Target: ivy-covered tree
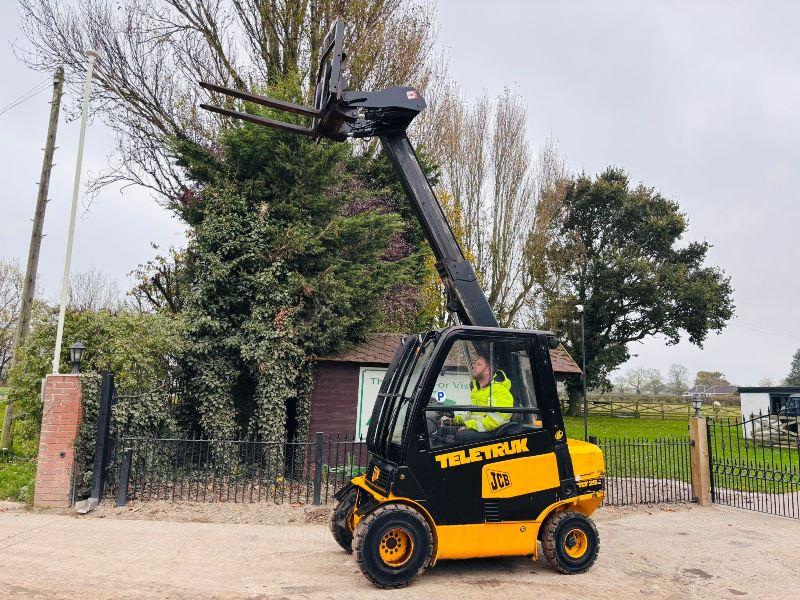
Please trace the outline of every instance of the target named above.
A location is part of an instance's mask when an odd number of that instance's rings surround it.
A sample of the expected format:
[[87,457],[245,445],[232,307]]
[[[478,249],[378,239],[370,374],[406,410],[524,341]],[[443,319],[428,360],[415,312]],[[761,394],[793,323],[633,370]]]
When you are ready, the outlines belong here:
[[792,360],[790,371],[785,380],[786,386],[800,386],[800,348],[795,353]]
[[[701,346],[709,331],[721,330],[733,313],[730,279],[718,268],[705,265],[709,244],[702,242],[680,243],[689,223],[676,202],[643,185],[631,187],[627,173],[611,167],[595,179],[582,175],[567,183],[561,231],[548,250],[551,265],[560,265],[561,272],[549,273],[551,280],[558,283],[545,309],[550,325],[558,331],[568,351],[574,356],[581,357],[581,335],[579,315],[575,305],[585,306],[586,361],[588,385],[595,388],[609,388],[608,374],[631,357],[628,344],[661,334],[669,344],[677,343],[685,331],[691,343]],[[580,414],[581,381],[568,381],[570,414]]]
[[422,260],[413,243],[403,240],[404,222],[386,199],[392,195],[381,183],[379,159],[353,156],[350,145],[310,141],[304,138],[244,124],[228,130],[213,149],[184,140],[177,142],[177,158],[196,187],[181,197],[181,214],[193,230],[185,256],[186,282],[184,305],[188,341],[184,359],[185,380],[190,395],[196,402],[200,425],[206,433],[225,437],[242,430],[273,440],[307,435],[312,359],[360,338],[380,319],[382,302],[388,293],[422,273]]

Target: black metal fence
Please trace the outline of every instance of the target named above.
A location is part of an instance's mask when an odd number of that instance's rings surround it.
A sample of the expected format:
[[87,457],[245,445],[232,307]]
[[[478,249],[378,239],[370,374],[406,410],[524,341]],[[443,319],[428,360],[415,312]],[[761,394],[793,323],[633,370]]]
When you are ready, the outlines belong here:
[[117,498],[118,505],[130,500],[156,500],[214,502],[258,502],[322,504],[332,500],[335,490],[366,469],[368,458],[365,443],[351,436],[317,434],[308,441],[273,442],[254,439],[233,440],[191,439],[123,438],[117,440],[112,469],[116,475],[105,495]]
[[[131,500],[155,500],[209,502],[255,502],[323,504],[333,501],[333,493],[353,477],[364,472],[369,459],[365,443],[350,436],[318,434],[308,441],[269,442],[252,439],[239,440],[124,438],[117,441],[111,467],[113,474],[105,495],[121,504]],[[607,476],[605,505],[649,504],[692,501],[690,447],[689,439],[663,438],[654,440],[638,439],[606,439],[598,441],[605,454]]]
[[602,439],[597,442],[604,453],[606,464],[606,488],[605,505],[616,505],[648,504],[695,501],[691,486],[691,441],[683,438],[661,438],[657,439]]
[[715,503],[793,518],[800,518],[800,437],[798,433],[798,414],[787,414],[784,410],[783,414],[754,414],[748,419],[711,419],[707,421],[709,456],[712,487],[712,498]]

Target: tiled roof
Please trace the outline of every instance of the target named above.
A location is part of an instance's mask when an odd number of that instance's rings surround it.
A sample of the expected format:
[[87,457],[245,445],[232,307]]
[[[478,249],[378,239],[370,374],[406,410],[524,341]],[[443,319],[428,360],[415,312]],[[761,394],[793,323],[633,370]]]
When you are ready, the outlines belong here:
[[554,372],[555,374],[571,375],[573,374],[580,375],[582,371],[577,363],[573,359],[569,353],[561,345],[556,349],[550,351],[551,360]]
[[403,338],[403,334],[390,333],[378,333],[367,336],[367,340],[364,343],[358,344],[339,354],[326,356],[317,358],[320,361],[326,361],[349,362],[388,365],[397,349],[401,344]]
[[[341,353],[334,355],[319,357],[318,361],[343,362],[351,362],[355,363],[388,365],[401,342],[404,335],[393,333],[379,333],[370,335],[364,343],[356,345]],[[553,368],[554,372],[559,375],[581,374],[580,368],[562,346],[558,348],[550,351]]]

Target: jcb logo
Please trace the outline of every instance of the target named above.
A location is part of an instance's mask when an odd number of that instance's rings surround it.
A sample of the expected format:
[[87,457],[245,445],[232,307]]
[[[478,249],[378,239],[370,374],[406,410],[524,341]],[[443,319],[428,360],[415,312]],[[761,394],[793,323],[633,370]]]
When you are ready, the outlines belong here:
[[504,472],[495,471],[487,470],[487,476],[489,480],[490,487],[492,492],[496,492],[507,488],[511,486],[511,482],[509,474]]

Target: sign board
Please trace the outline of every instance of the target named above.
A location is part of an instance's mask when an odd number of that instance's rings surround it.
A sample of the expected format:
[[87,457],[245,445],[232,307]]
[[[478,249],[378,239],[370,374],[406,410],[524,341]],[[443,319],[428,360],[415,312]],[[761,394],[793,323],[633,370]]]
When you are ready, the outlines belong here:
[[[361,367],[359,377],[358,401],[356,429],[356,439],[366,437],[373,409],[386,369],[373,367]],[[437,401],[449,404],[470,404],[470,379],[468,373],[461,371],[446,371],[438,377],[433,393]]]

